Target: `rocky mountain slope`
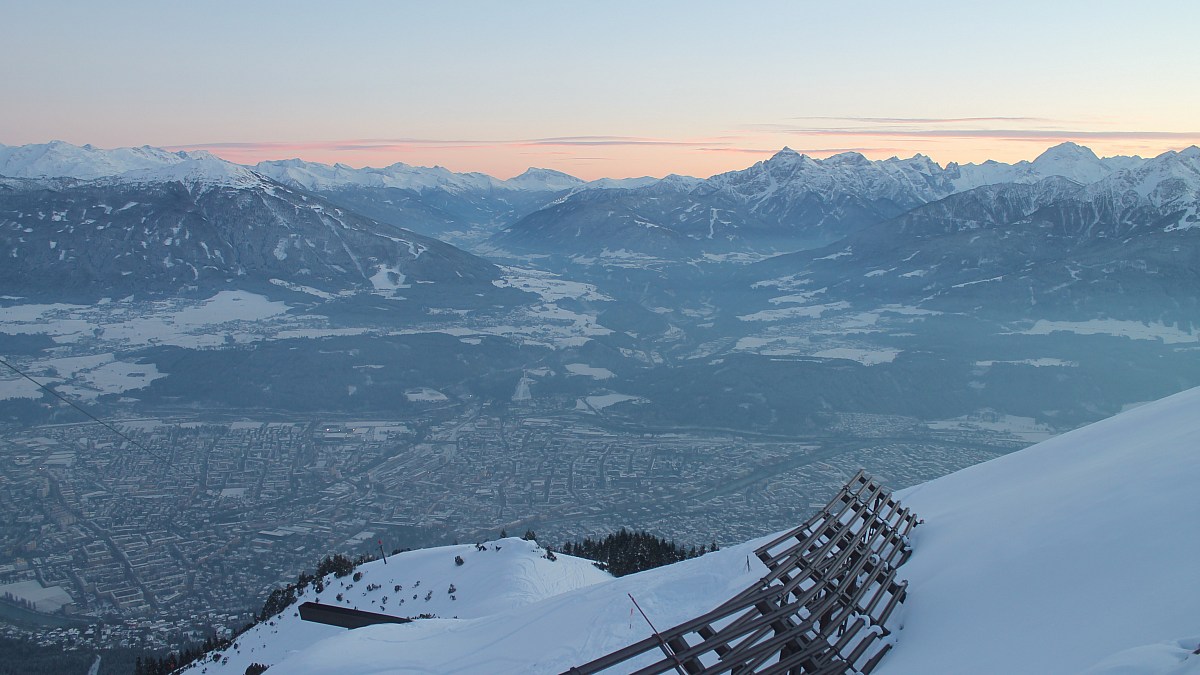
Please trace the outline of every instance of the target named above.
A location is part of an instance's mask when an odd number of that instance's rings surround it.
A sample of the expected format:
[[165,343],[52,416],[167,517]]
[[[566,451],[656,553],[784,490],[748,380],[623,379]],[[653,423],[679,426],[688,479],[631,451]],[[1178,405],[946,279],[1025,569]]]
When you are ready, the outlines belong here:
[[[303,286],[328,295],[369,291],[393,296],[402,288],[409,294],[435,290],[422,286],[442,285],[456,288],[460,294],[493,293],[500,274],[496,266],[439,241],[358,215],[316,196],[289,188],[251,170],[201,153],[183,157],[154,155],[165,162],[95,179],[10,179],[0,186],[0,248],[6,261],[0,279],[8,293],[30,297],[124,295],[284,282]],[[90,175],[98,169],[76,166],[78,175]]]

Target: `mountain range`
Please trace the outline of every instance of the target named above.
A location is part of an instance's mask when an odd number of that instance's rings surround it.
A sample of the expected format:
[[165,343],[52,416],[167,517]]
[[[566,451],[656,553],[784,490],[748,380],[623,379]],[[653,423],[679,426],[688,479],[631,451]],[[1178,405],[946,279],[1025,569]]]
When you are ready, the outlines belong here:
[[[1195,147],[1147,160],[1135,157],[1099,158],[1089,149],[1067,142],[1048,150],[1031,162],[938,165],[925,156],[874,161],[851,151],[820,160],[786,149],[746,169],[724,173],[705,180],[663,180],[656,184],[609,193],[574,193],[517,221],[494,238],[499,246],[546,253],[596,253],[621,249],[669,257],[747,250],[769,253],[828,244],[946,198],[984,186],[1033,184],[1054,177],[1090,189],[1076,196],[1079,201],[1093,202],[1100,217],[1116,210],[1127,222],[1154,226],[1159,218],[1177,215],[1172,223],[1184,228],[1196,218]],[[945,208],[953,209],[959,202],[950,202]]]
[[1192,147],[1180,152],[1169,152],[1084,184],[1065,176],[1051,176],[1034,181],[991,184],[959,192],[865,227],[826,248],[783,255],[759,264],[758,277],[779,278],[792,274],[829,293],[924,304],[932,308],[966,310],[986,302],[1017,306],[1024,312],[1034,305],[1079,316],[1137,310],[1196,316],[1195,294],[1179,291],[1200,286],[1200,148]]
[[[603,179],[589,182],[555,171],[536,168],[504,181],[479,173],[456,173],[441,167],[416,167],[398,163],[383,168],[332,166],[295,159],[263,162],[252,167],[230,168],[208,182],[232,184],[251,173],[292,189],[319,196],[377,221],[468,246],[490,239],[485,250],[583,255],[620,251],[679,259],[703,254],[736,251],[780,252],[826,245],[929,204],[987,185],[1033,185],[1051,177],[1089,188],[1079,193],[1060,185],[1057,195],[1093,205],[1077,217],[1101,219],[1118,214],[1126,223],[1156,226],[1158,218],[1177,217],[1160,225],[1186,228],[1196,220],[1196,148],[1166,153],[1155,158],[1123,157],[1098,158],[1091,150],[1070,142],[1050,148],[1031,162],[939,165],[923,155],[872,161],[853,151],[818,160],[787,148],[753,166],[703,179],[673,175],[662,178]],[[20,147],[0,146],[0,176],[29,179],[70,178],[86,181],[106,177],[164,183],[204,158],[212,171],[222,162],[204,152],[171,152],[149,147],[106,150],[54,142]],[[964,202],[957,199],[940,207],[951,218]],[[1042,193],[1042,207],[1054,201]]]

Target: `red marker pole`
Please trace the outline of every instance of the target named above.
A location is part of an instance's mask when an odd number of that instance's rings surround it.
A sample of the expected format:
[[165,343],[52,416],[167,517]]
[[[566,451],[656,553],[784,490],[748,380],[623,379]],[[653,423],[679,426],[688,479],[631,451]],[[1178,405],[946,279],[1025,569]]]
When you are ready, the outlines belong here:
[[658,641],[661,649],[667,657],[674,661],[675,669],[680,675],[686,675],[686,671],[682,663],[671,647],[667,643],[658,631],[632,595],[627,593],[636,608],[650,627],[655,637]]

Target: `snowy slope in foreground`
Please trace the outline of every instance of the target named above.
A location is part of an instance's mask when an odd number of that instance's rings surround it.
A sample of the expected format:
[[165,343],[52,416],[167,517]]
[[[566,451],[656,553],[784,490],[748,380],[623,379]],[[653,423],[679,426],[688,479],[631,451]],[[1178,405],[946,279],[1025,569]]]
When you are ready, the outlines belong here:
[[[899,493],[900,500],[926,521],[913,536],[914,555],[901,570],[911,583],[896,647],[882,662],[877,675],[920,673],[1200,673],[1200,655],[1183,661],[1200,643],[1200,536],[1200,389],[1193,389],[1008,455]],[[1163,643],[1183,640],[1189,650]]]
[[[436,624],[437,630],[452,633],[456,624],[520,607],[554,596],[611,579],[608,574],[599,570],[589,561],[560,554],[554,562],[544,558],[545,551],[535,543],[512,537],[487,543],[485,552],[472,545],[459,545],[405,552],[359,566],[363,578],[355,583],[351,575],[339,579],[329,574],[324,591],[318,595],[311,585],[294,606],[238,637],[237,648],[220,652],[225,662],[198,662],[183,672],[243,674],[250,663],[276,664],[292,653],[329,638],[346,634],[345,629],[303,621],[295,614],[298,603],[306,601],[408,617],[429,613],[442,618],[417,621],[407,625]],[[464,558],[462,567],[455,564],[455,555]]]
[[[1195,389],[909,490],[900,495],[926,522],[913,534],[914,556],[900,571],[911,582],[907,602],[896,619],[895,648],[883,661],[876,674],[1053,673],[1200,675],[1200,657],[1189,654],[1200,641],[1200,584],[1195,582],[1200,538],[1193,535],[1200,518],[1200,389]],[[716,605],[756,581],[766,570],[752,554],[760,539],[671,566],[594,585],[513,610],[472,620],[420,622],[345,631],[294,655],[271,670],[277,674],[410,673],[556,673],[648,636],[644,622],[632,613],[626,593],[632,593],[660,628],[676,625]]]
[[[601,583],[517,609],[479,619],[459,621],[421,621],[399,626],[374,626],[348,631],[300,652],[270,670],[272,674],[326,675],[402,673],[407,674],[456,673],[507,674],[558,673],[651,635],[643,619],[635,614],[627,593],[632,594],[659,628],[678,624],[708,610],[759,580],[768,571],[752,553],[765,539],[718,551],[698,558]],[[650,658],[627,662],[634,667],[643,666],[660,658],[651,653]]]

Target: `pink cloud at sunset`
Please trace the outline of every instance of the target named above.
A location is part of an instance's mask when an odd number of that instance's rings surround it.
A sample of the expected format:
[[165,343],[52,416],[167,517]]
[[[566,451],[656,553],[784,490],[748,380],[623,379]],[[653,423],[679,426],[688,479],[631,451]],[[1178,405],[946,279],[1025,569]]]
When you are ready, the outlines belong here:
[[871,118],[869,126],[827,127],[795,127],[782,124],[702,137],[573,136],[518,139],[460,139],[382,138],[289,142],[219,142],[169,146],[174,150],[206,150],[228,160],[246,164],[297,157],[308,161],[355,166],[383,166],[398,162],[415,165],[440,165],[456,171],[478,171],[502,177],[517,175],[530,166],[557,169],[586,179],[676,173],[703,176],[741,168],[754,161],[767,158],[785,146],[818,158],[845,152],[857,152],[874,159],[923,153],[940,162],[1016,161],[1034,158],[1049,146],[1068,141],[1086,145],[1102,156],[1125,154],[1154,155],[1200,142],[1200,132],[1139,130],[1033,128],[947,128],[946,123],[992,120],[1013,122],[1013,118],[977,118],[957,120],[905,120],[901,118]]

